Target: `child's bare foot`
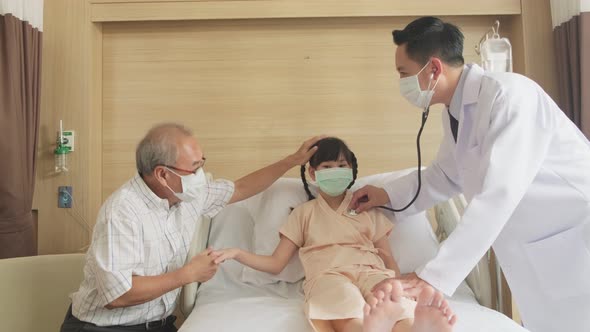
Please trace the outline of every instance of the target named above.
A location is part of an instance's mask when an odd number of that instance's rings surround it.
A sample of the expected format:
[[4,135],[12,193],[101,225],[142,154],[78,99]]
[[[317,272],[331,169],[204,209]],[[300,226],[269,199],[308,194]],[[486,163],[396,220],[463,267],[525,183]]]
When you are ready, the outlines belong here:
[[441,293],[436,291],[431,286],[423,289],[419,297],[415,311],[414,323],[412,328],[412,332],[449,332],[453,330],[453,326],[457,320],[444,297]]
[[378,291],[375,296],[369,299],[364,309],[363,332],[390,332],[400,316],[403,312],[403,309],[400,303],[403,293],[403,289],[399,281],[392,281],[391,284],[386,285],[383,291]]

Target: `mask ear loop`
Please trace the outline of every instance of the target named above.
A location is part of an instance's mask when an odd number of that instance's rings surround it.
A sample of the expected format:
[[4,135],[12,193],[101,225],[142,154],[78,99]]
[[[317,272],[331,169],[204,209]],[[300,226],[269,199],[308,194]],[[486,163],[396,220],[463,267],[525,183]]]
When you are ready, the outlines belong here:
[[[427,89],[427,91],[433,91],[437,85],[439,81],[440,77],[437,79],[432,87],[431,86],[434,75],[434,73],[431,73],[429,79],[429,83]],[[425,117],[423,120],[424,123],[429,114],[429,106],[426,106],[423,111],[423,116]]]
[[[182,180],[182,176],[177,173],[171,169],[167,167],[166,168],[167,170],[171,172],[177,176]],[[166,181],[166,188],[170,190],[173,194],[177,194],[168,184]],[[181,185],[182,187],[182,183],[181,181]]]
[[431,73],[429,83],[427,89],[429,91],[431,91],[435,89],[440,79],[440,75],[438,79],[433,83],[435,84],[431,87],[432,82],[434,77],[434,73]]

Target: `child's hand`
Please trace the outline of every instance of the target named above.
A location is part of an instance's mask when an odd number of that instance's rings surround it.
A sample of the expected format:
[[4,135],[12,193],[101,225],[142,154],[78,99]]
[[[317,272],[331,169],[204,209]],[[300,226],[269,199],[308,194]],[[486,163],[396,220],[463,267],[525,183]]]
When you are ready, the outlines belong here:
[[227,260],[235,259],[239,254],[240,253],[240,249],[234,248],[227,248],[229,249],[225,249],[214,251],[211,254],[215,264],[220,264]]

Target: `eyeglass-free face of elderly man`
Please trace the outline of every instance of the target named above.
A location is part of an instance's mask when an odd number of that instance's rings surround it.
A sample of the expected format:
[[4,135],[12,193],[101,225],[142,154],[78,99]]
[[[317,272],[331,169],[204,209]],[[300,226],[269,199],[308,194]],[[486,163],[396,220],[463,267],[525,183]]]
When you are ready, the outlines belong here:
[[201,215],[214,216],[226,205],[252,196],[264,190],[292,167],[306,163],[316,150],[313,146],[321,137],[315,137],[305,141],[296,152],[277,162],[233,182],[225,180],[207,181],[203,168],[206,160],[205,155],[198,141],[186,127],[176,124],[162,124],[151,129],[138,145],[136,152],[137,174],[109,197],[101,208],[87,255],[83,281],[78,291],[72,295],[72,305],[67,314],[61,331],[94,331],[98,327],[103,331],[135,331],[141,327],[156,331],[176,331],[172,314],[177,304],[181,287],[191,282],[204,282],[213,277],[217,270],[208,249],[184,264],[198,219]]

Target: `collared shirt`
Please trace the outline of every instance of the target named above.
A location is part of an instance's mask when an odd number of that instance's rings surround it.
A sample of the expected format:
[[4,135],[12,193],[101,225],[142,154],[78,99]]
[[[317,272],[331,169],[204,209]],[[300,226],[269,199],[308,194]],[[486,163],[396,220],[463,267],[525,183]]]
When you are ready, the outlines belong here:
[[140,176],[136,175],[109,197],[100,210],[94,230],[91,244],[86,256],[86,263],[84,269],[84,279],[78,291],[71,295],[73,315],[83,321],[102,326],[125,325],[134,325],[162,319],[172,314],[177,304],[181,288],[169,292],[151,301],[139,305],[109,310],[104,307],[128,291],[132,288],[132,276],[157,276],[179,269],[184,265],[199,217],[203,215],[213,217],[228,203],[234,193],[234,185],[231,181],[220,180],[209,182],[208,194],[204,202],[182,202],[170,207],[167,199],[162,199],[152,192]]
[[460,115],[462,106],[464,85],[465,85],[465,80],[468,74],[471,69],[471,65],[466,64],[464,67],[454,94],[451,100],[451,102],[448,108],[450,113],[455,119],[460,120]]

